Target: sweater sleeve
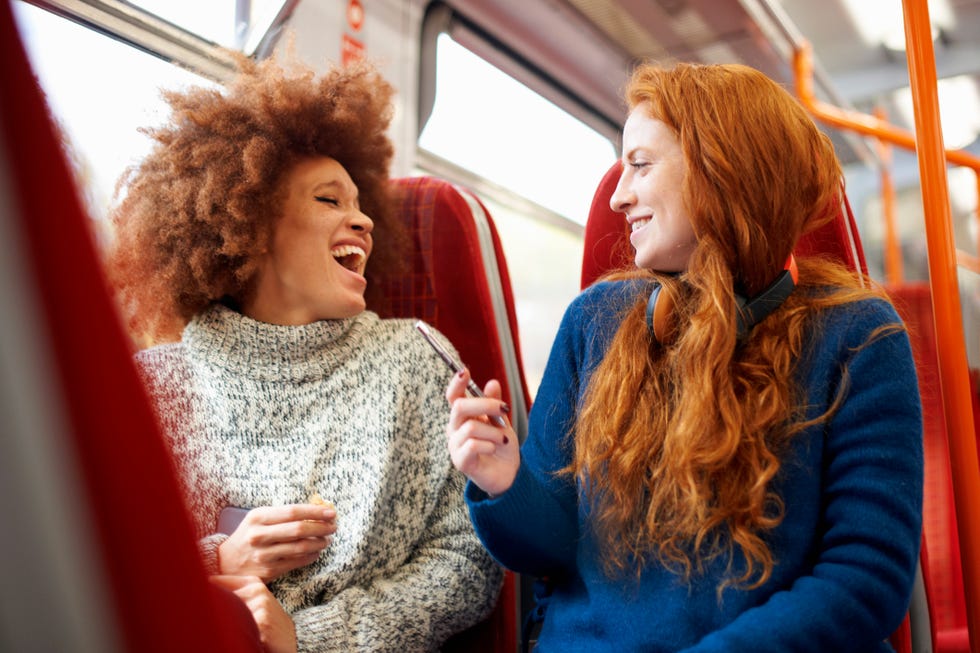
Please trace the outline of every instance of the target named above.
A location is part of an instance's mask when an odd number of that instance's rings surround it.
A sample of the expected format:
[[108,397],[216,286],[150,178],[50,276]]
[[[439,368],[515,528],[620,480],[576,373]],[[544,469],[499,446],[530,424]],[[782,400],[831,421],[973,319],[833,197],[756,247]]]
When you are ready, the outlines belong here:
[[[741,614],[727,626],[706,636],[686,653],[810,651],[865,651],[888,637],[898,627],[906,611],[914,579],[920,541],[923,469],[921,409],[914,366],[907,336],[902,331],[876,335],[871,329],[851,326],[838,351],[850,357],[842,371],[830,372],[824,388],[844,387],[844,401],[824,429],[822,536],[814,545],[814,564],[784,590],[772,594],[766,602]],[[889,306],[863,310],[859,319],[864,324],[899,322]],[[819,388],[818,379],[811,377],[810,388]]]
[[[395,572],[346,587],[326,603],[299,610],[292,615],[296,626],[300,653],[354,651],[404,653],[408,651],[435,651],[450,636],[471,626],[488,616],[497,601],[504,572],[479,542],[467,515],[463,495],[465,478],[452,467],[446,448],[444,431],[449,409],[443,393],[450,373],[421,340],[413,336],[430,365],[418,363],[412,371],[411,397],[421,409],[413,436],[431,443],[433,464],[439,469],[430,474],[440,480],[432,501],[432,510],[426,514],[423,536],[415,542],[412,552]],[[399,538],[399,533],[379,533],[380,537]],[[451,344],[439,335],[444,345],[451,349]],[[396,503],[390,509],[400,510]]]
[[521,449],[521,464],[513,486],[505,493],[492,499],[471,483],[467,489],[467,500],[478,535],[497,560],[512,570],[539,576],[560,574],[562,570],[575,568],[577,547],[580,537],[577,488],[573,477],[558,472],[570,463],[573,452],[572,432],[579,400],[589,374],[601,358],[618,324],[617,307],[628,304],[629,286],[604,283],[588,289],[574,300],[563,317],[530,416],[528,437]]
[[427,529],[429,536],[397,572],[391,576],[375,578],[368,584],[348,587],[326,604],[303,609],[293,615],[301,653],[328,651],[356,651],[393,652],[435,650],[453,633],[460,631],[486,617],[495,604],[502,581],[502,571],[492,560],[474,536],[462,506],[463,479],[453,472],[447,480],[440,499],[440,509],[430,517]]

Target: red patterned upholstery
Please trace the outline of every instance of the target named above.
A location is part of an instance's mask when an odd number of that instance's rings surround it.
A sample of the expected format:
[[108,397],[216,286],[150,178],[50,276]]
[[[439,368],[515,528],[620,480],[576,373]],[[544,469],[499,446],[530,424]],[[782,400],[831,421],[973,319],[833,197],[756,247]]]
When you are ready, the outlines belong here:
[[[429,177],[410,177],[393,180],[398,212],[403,218],[413,241],[409,269],[399,282],[390,284],[386,297],[391,308],[381,311],[386,317],[417,317],[432,325],[449,338],[479,385],[492,377],[502,382],[504,397],[519,395],[519,401],[511,401],[512,408],[522,406],[526,424],[526,407],[530,404],[524,380],[510,280],[498,235],[487,210],[475,197],[445,181]],[[517,646],[517,577],[508,571],[498,605],[488,620],[453,638],[442,650],[461,653],[511,653]],[[497,269],[497,280],[484,266],[478,223],[474,217],[474,209],[484,212]],[[495,326],[498,317],[505,321],[516,358],[517,379],[508,377],[507,359],[509,343],[500,340]],[[496,314],[502,303],[506,316]],[[493,287],[499,283],[499,297]]]
[[506,322],[510,330],[524,405],[529,405],[520,353],[517,324],[509,273],[495,226],[484,206],[473,196],[443,180],[425,176],[393,179],[394,191],[399,213],[403,216],[413,240],[411,267],[402,281],[391,285],[387,293],[391,308],[382,311],[385,316],[417,317],[434,326],[449,338],[478,383],[494,377],[502,382],[505,396],[512,392],[505,370],[505,345],[494,334],[493,326],[495,322],[493,283],[482,264],[479,237],[475,226],[470,202],[474,202],[486,215],[499,275],[498,282],[506,310]]

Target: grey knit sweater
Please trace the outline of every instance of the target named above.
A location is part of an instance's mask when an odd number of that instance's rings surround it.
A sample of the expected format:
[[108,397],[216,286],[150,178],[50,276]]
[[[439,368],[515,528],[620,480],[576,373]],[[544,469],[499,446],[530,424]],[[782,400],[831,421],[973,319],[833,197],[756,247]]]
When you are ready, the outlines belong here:
[[337,506],[338,532],[318,561],[272,582],[269,587],[295,621],[300,651],[435,651],[448,636],[487,616],[498,594],[502,573],[475,537],[462,498],[464,480],[450,465],[444,437],[448,411],[443,392],[451,374],[407,320],[381,320],[371,311],[347,320],[324,321],[297,327],[264,324],[217,305],[194,319],[186,328],[181,342],[141,351],[136,357],[171,443],[208,571],[216,573],[216,550],[226,537],[215,533],[219,511],[226,506],[254,507],[305,502],[314,491]]

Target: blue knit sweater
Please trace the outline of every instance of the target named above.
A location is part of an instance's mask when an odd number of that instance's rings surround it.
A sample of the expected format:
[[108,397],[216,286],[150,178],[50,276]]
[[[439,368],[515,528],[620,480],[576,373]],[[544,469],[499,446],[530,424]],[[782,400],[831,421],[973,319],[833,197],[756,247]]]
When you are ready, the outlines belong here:
[[566,436],[589,375],[601,359],[617,327],[621,306],[636,300],[635,282],[605,282],[588,289],[573,302],[562,321],[530,418],[530,436],[522,448],[522,461],[515,483],[506,493],[491,499],[470,482],[466,492],[471,517],[485,546],[502,564],[521,573],[552,578],[554,587],[538,642],[537,653],[624,651],[708,653],[813,651],[841,653],[891,650],[885,640],[903,620],[912,588],[920,541],[923,462],[921,412],[915,371],[907,335],[895,331],[864,346],[875,327],[900,321],[890,304],[876,299],[824,311],[811,325],[811,345],[798,364],[798,378],[805,390],[808,419],[824,414],[844,381],[841,368],[849,370],[847,397],[832,419],[795,436],[775,486],[785,503],[785,519],[768,538],[776,563],[771,579],[756,590],[726,589],[719,602],[716,590],[728,560],[720,560],[688,583],[656,563],[645,567],[639,580],[611,580],[603,574],[596,541],[588,526],[588,512],[572,480],[551,474],[570,462],[571,447]]

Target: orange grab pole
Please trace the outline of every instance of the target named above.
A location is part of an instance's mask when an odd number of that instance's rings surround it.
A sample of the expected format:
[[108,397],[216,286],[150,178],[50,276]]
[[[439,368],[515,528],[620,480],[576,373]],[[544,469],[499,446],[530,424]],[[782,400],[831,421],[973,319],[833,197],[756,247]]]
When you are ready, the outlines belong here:
[[817,118],[830,125],[880,139],[918,152],[923,198],[940,382],[949,441],[953,487],[963,573],[965,598],[972,653],[980,653],[980,522],[971,512],[967,503],[980,498],[980,465],[977,454],[963,326],[957,279],[955,242],[952,234],[945,161],[971,168],[980,176],[980,159],[960,150],[944,150],[940,128],[934,54],[926,0],[903,0],[909,65],[915,109],[916,135],[871,116],[844,110],[816,99],[813,91],[810,46],[805,43],[794,51],[794,67],[798,98]]
[[923,198],[933,308],[936,325],[939,372],[950,447],[950,458],[963,573],[968,626],[972,653],[980,652],[980,521],[967,505],[980,499],[980,468],[978,460],[958,284],[945,163],[940,120],[935,62],[927,0],[903,0],[909,72],[915,112],[918,157]]
[[[797,95],[801,102],[815,117],[825,123],[835,127],[852,131],[914,151],[916,150],[916,140],[913,133],[890,124],[880,118],[858,112],[845,110],[817,99],[813,90],[812,61],[809,43],[805,41],[794,50],[793,62],[796,90]],[[946,161],[974,170],[980,187],[980,159],[963,150],[944,150]],[[956,250],[956,259],[958,264],[980,275],[980,236],[977,238],[977,256],[973,256],[962,250]],[[978,209],[978,223],[980,223],[980,209]]]
[[[917,149],[916,138],[913,133],[870,115],[843,109],[817,99],[813,90],[812,57],[810,44],[805,42],[794,50],[793,59],[796,93],[802,104],[815,116],[823,122],[832,126],[857,132],[913,151]],[[940,150],[945,152],[945,159],[951,163],[970,168],[980,174],[980,159],[963,150]]]
[[[895,215],[895,191],[891,173],[891,145],[879,139],[876,142],[879,156],[882,161],[881,178],[881,186],[885,231],[884,254],[884,266],[886,279],[889,284],[894,285],[900,284],[904,278],[903,262],[898,239]],[[885,117],[884,110],[877,108],[874,116],[882,121]]]

